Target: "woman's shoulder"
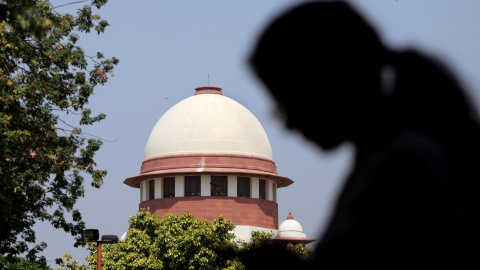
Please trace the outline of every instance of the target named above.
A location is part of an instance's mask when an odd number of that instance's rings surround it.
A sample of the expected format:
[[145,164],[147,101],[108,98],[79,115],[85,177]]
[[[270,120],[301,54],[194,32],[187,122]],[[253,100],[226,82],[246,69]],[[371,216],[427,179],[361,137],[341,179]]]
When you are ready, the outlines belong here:
[[431,136],[423,132],[417,130],[411,129],[407,129],[399,132],[394,135],[388,142],[382,151],[384,155],[394,156],[399,155],[408,155],[422,157],[427,158],[442,159],[446,159],[447,156],[445,148],[435,139]]
[[398,132],[389,139],[380,149],[358,161],[353,171],[348,180],[347,187],[352,187],[356,190],[360,189],[358,186],[364,186],[361,189],[372,188],[385,188],[385,186],[394,185],[398,187],[399,183],[407,186],[411,184],[418,185],[435,182],[445,184],[448,180],[450,173],[450,166],[448,162],[448,157],[445,148],[433,138],[427,134],[417,130],[409,129]]

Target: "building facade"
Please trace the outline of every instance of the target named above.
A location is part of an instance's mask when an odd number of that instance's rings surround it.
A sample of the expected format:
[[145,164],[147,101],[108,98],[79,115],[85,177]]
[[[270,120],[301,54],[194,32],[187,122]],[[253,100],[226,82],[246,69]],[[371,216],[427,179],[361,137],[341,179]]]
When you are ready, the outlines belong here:
[[196,218],[212,220],[222,215],[225,219],[230,220],[236,225],[235,235],[242,240],[249,240],[251,231],[257,230],[270,231],[277,235],[278,223],[277,189],[291,185],[293,181],[277,173],[269,140],[262,126],[253,114],[239,103],[223,95],[221,87],[209,86],[197,87],[194,95],[176,104],[163,115],[152,130],[145,151],[145,158],[142,164],[140,174],[126,179],[124,183],[132,187],[140,189],[140,201],[139,208],[161,216],[167,213],[179,214],[189,212]]

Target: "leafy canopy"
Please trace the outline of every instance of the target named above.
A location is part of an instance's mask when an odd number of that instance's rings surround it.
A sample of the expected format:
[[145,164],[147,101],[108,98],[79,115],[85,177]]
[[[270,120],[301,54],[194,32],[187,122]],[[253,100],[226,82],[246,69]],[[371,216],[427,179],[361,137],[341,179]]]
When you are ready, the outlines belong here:
[[9,270],[53,270],[53,269],[45,265],[35,262],[29,261],[24,258],[15,258],[12,260],[7,260],[7,258],[1,255],[0,256],[0,269]]
[[[247,243],[239,243],[235,241],[233,231],[235,225],[221,217],[211,222],[207,220],[199,221],[190,214],[175,215],[167,214],[160,220],[157,216],[144,212],[140,212],[135,216],[130,217],[130,227],[127,241],[122,241],[115,245],[104,245],[102,252],[102,269],[140,269],[245,269],[245,262],[250,262],[249,258],[257,260],[252,254],[263,248],[276,251],[278,248],[292,258],[298,266],[300,261],[310,260],[311,256],[311,249],[300,245],[283,247],[276,245],[272,245],[272,233],[258,232],[253,232],[251,241]],[[70,254],[65,254],[60,264],[63,269],[74,270],[95,270],[97,265],[96,244],[91,244],[87,247],[91,253],[87,258],[88,266],[84,264],[78,265],[78,261],[74,260]],[[282,261],[276,255],[266,261]]]
[[43,242],[31,247],[26,244],[37,242],[32,226],[38,221],[48,221],[55,227],[77,236],[77,246],[81,243],[79,235],[84,226],[81,214],[74,206],[78,198],[84,196],[84,175],[90,175],[93,187],[100,188],[107,171],[97,169],[93,157],[102,144],[102,140],[83,133],[80,126],[93,124],[105,118],[104,114],[93,115],[87,105],[95,87],[106,83],[118,60],[114,58],[107,59],[99,52],[92,56],[87,55],[82,48],[76,45],[81,35],[94,29],[98,34],[103,33],[108,23],[92,12],[92,7],[99,8],[106,4],[107,0],[95,0],[79,9],[77,14],[62,14],[48,1],[40,0],[0,1],[0,178],[2,182],[0,189],[0,252],[10,258],[24,253],[29,260],[34,260],[37,253],[47,246]]
[[[121,241],[115,245],[104,245],[102,253],[102,269],[143,269],[243,269],[242,265],[238,260],[233,251],[237,248],[232,231],[235,225],[221,217],[211,222],[207,220],[199,221],[190,214],[177,215],[167,214],[160,220],[157,216],[140,211],[136,216],[130,218],[131,227],[126,241]],[[69,254],[64,255],[61,265],[65,269],[96,269],[97,262],[96,257],[96,244],[89,244],[88,249],[92,252],[86,259],[89,264],[88,268],[84,265],[77,266]]]
[[241,247],[238,252],[242,262],[246,269],[310,269],[312,266],[313,253],[310,246],[304,246],[300,244],[287,244],[286,246],[280,245],[273,240],[273,232],[268,233],[263,231],[252,231],[250,242],[242,242]]

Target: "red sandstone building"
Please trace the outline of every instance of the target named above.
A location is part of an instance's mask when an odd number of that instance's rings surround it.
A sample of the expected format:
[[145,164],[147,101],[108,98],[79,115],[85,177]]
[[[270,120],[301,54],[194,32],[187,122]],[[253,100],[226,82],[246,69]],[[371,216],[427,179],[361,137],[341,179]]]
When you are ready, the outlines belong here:
[[299,243],[313,242],[302,233],[300,224],[289,225],[279,232],[278,219],[277,189],[289,186],[294,181],[278,174],[273,160],[271,147],[267,136],[262,126],[253,114],[241,104],[223,95],[219,87],[211,86],[197,87],[195,95],[176,104],[163,115],[152,130],[145,151],[145,158],[142,164],[140,174],[126,179],[124,183],[132,187],[140,189],[140,209],[148,209],[152,213],[162,216],[167,212],[177,214],[189,212],[198,219],[213,220],[221,215],[236,224],[235,234],[241,239],[248,241],[251,231],[272,231],[275,235],[283,233],[291,238],[297,236]]

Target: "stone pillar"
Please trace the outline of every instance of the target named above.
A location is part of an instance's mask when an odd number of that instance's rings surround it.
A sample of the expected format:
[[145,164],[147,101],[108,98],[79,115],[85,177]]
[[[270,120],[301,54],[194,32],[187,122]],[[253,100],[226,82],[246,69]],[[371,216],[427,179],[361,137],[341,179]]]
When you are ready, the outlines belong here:
[[175,176],[175,197],[184,197],[185,195],[185,190],[184,192],[185,186],[185,181],[184,176],[177,176],[179,175]]
[[150,180],[145,180],[141,182],[141,202],[146,201],[148,198],[148,181]]
[[211,180],[210,175],[201,175],[201,196],[211,196],[211,191],[210,182]]
[[157,178],[153,181],[155,181],[155,185],[154,198],[157,199],[162,198],[163,196],[162,191],[163,193],[163,182],[161,178]]
[[251,198],[259,198],[259,178],[257,177],[252,177],[251,180]]
[[267,195],[266,193],[267,200],[273,201],[273,183],[274,185],[273,181],[269,180],[267,180],[266,187],[267,190],[266,191]]
[[227,183],[228,189],[227,187],[228,192],[227,196],[230,197],[237,197],[237,176],[233,175],[228,175]]

